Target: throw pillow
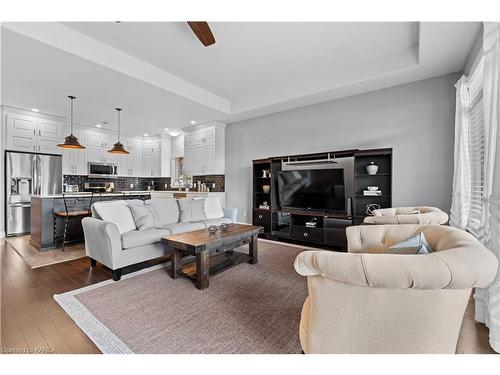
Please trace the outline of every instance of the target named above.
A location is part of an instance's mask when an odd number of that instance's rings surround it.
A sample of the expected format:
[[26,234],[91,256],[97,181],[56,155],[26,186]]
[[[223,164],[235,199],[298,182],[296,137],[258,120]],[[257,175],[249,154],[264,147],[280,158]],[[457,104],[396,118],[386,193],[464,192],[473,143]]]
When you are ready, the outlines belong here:
[[427,242],[423,233],[422,232],[415,235],[406,240],[400,242],[388,248],[387,254],[430,254],[433,250]]
[[188,199],[179,199],[180,218],[180,222],[187,222],[198,221],[206,219],[206,216],[204,212],[204,199],[198,199],[194,200]]
[[154,227],[154,219],[151,206],[137,206],[131,205],[130,208],[133,218],[138,230],[141,231]]
[[204,208],[204,212],[206,216],[206,218],[211,219],[220,218],[224,217],[224,213],[221,204],[219,197],[207,197],[205,200]]
[[114,223],[117,227],[120,234],[137,229],[131,212],[129,207],[125,201],[116,201],[111,203],[107,202],[96,202],[93,206],[100,218],[104,221],[108,221]]
[[191,200],[190,204],[191,208],[191,221],[198,221],[205,220],[207,217],[204,210],[205,206],[205,199],[197,199],[195,200]]
[[145,201],[146,206],[150,206],[152,210],[155,221],[155,227],[162,227],[163,225],[175,223],[179,222],[179,215],[180,213],[179,204],[177,200],[173,198],[153,198],[153,199]]

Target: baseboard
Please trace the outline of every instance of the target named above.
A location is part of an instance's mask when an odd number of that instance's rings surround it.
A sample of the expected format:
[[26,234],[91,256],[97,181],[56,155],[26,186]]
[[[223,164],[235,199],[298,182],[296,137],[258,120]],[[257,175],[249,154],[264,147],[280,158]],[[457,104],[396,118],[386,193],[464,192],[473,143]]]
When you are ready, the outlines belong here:
[[5,231],[0,231],[0,239],[6,238],[5,237]]

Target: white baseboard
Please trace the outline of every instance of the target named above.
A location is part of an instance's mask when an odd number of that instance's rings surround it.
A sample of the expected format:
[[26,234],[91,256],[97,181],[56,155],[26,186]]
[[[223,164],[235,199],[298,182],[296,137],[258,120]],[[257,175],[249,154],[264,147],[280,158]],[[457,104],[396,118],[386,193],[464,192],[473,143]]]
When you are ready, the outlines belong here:
[[5,231],[0,231],[0,239],[6,238],[5,237]]

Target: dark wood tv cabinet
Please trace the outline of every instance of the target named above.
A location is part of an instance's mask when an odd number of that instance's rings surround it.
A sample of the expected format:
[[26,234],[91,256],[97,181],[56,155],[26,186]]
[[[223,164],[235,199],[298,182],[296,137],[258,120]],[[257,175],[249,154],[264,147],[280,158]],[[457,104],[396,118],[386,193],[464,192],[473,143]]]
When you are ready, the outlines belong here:
[[[374,204],[384,208],[392,206],[392,149],[352,150],[347,150],[298,155],[289,155],[253,160],[253,197],[252,224],[263,227],[264,231],[260,236],[267,239],[275,240],[340,251],[347,251],[347,239],[344,231],[348,226],[361,224],[365,216],[368,205]],[[284,163],[296,163],[297,168],[304,168],[315,169],[328,167],[317,161],[324,160],[335,168],[336,164],[331,162],[332,158],[339,160],[344,159],[349,158],[350,172],[345,174],[346,196],[346,212],[340,212],[317,210],[313,211],[281,208],[279,203],[278,184],[278,174],[282,169]],[[383,193],[379,196],[366,196],[362,193],[368,186],[378,186]],[[376,175],[366,174],[366,167],[372,160],[380,167]],[[306,225],[310,222],[315,222],[315,226]]]

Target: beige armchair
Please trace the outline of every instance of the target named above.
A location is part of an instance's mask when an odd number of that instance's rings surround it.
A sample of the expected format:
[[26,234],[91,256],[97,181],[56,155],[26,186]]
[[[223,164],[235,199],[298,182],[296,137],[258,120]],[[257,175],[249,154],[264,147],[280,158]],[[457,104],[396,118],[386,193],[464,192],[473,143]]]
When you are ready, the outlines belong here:
[[[298,273],[307,277],[309,295],[303,306],[300,325],[300,342],[305,353],[455,353],[459,333],[464,312],[473,287],[487,287],[496,275],[498,263],[496,257],[469,233],[452,227],[437,225],[366,225],[347,228],[348,253],[324,251],[306,251],[299,254],[295,262],[295,268]],[[424,255],[410,255],[384,254],[387,248],[422,231],[434,252]]]
[[389,208],[374,210],[372,216],[365,217],[363,222],[366,224],[418,224],[422,225],[441,224],[446,224],[448,221],[448,214],[438,208],[432,207],[396,207],[394,208]]

